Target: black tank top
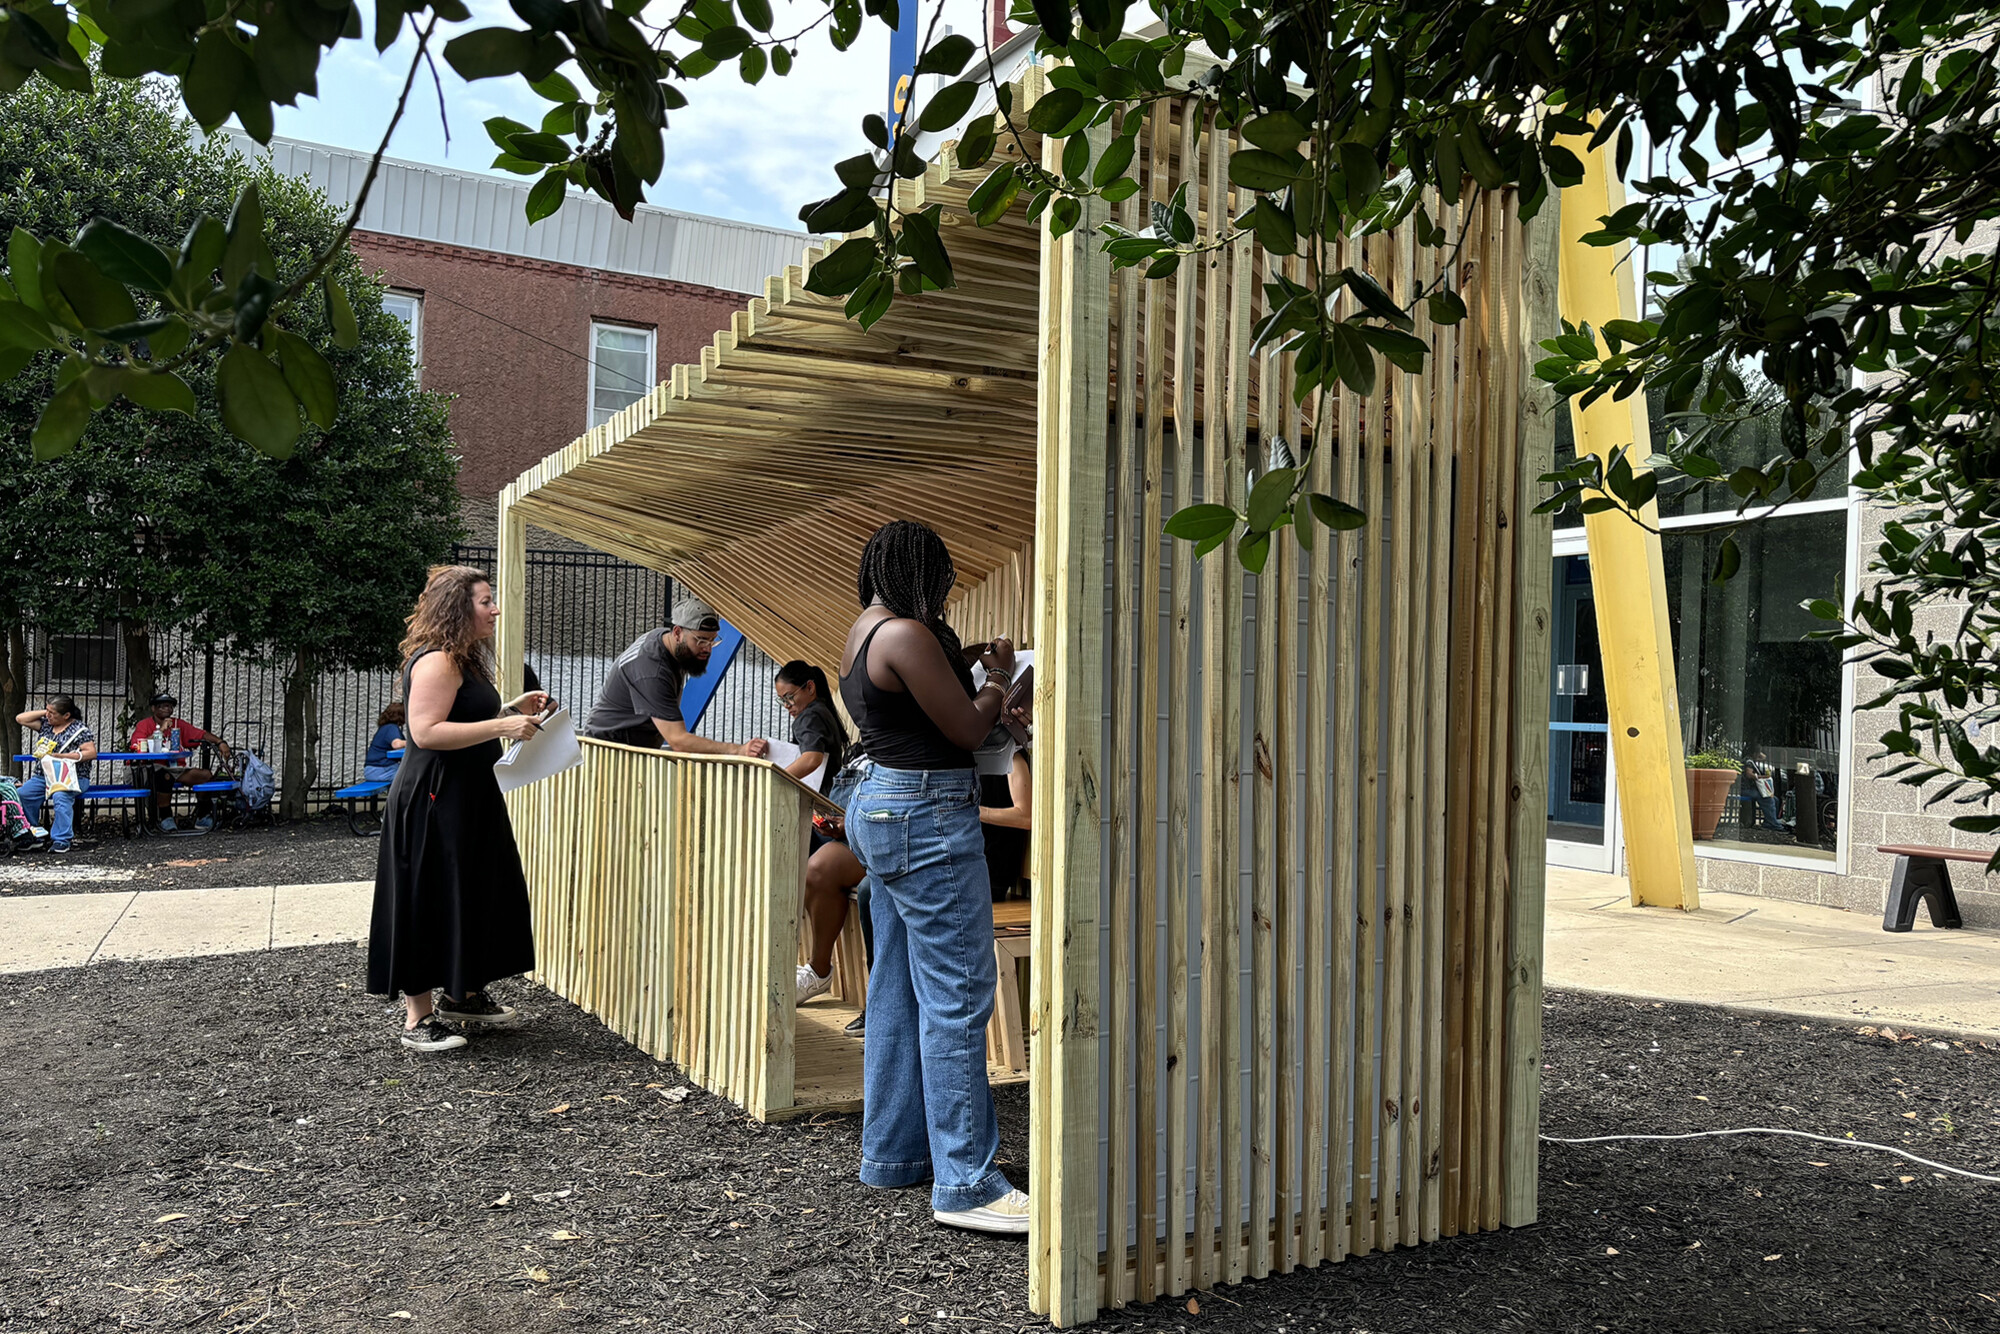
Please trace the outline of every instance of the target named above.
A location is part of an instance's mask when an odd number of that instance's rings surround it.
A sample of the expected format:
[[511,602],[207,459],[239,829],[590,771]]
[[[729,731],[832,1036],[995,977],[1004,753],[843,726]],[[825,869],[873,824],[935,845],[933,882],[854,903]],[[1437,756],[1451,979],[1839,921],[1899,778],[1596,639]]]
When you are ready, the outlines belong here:
[[[861,735],[863,750],[874,763],[893,769],[925,771],[971,769],[973,764],[971,752],[952,743],[909,692],[888,691],[876,685],[869,676],[868,660],[873,638],[894,616],[879,622],[866,636],[849,671],[840,677],[841,696]],[[952,664],[969,698],[973,693],[971,672],[962,662]]]

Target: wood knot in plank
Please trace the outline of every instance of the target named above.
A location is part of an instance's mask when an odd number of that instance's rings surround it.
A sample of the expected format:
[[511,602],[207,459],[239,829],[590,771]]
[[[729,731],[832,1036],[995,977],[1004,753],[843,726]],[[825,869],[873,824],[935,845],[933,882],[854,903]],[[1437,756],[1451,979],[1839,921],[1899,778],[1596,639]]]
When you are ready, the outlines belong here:
[[1254,755],[1257,772],[1263,779],[1270,780],[1274,778],[1274,768],[1266,738],[1260,734],[1255,737]]
[[1383,1105],[1386,1116],[1392,1122],[1399,1120],[1401,1113],[1399,1103],[1394,1099],[1385,1099]]

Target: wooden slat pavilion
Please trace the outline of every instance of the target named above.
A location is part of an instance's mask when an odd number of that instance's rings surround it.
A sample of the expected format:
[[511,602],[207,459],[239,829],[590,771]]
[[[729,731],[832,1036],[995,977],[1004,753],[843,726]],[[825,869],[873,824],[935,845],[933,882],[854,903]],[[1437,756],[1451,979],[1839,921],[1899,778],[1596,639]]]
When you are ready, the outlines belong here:
[[[1555,320],[1553,207],[1525,231],[1507,194],[1428,202],[1465,246],[1450,256],[1416,246],[1408,227],[1342,242],[1332,263],[1367,265],[1401,299],[1445,277],[1471,308],[1460,325],[1417,325],[1433,356],[1421,378],[1384,367],[1375,395],[1335,394],[1311,414],[1292,403],[1289,358],[1248,351],[1269,262],[1245,240],[1227,242],[1164,282],[1111,273],[1094,234],[1103,204],[1060,239],[1015,213],[990,229],[971,225],[965,200],[980,178],[940,163],[897,190],[901,208],[942,204],[959,287],[900,302],[877,328],[863,332],[802,286],[816,248],[654,393],[525,474],[502,494],[502,602],[515,614],[528,522],[668,572],[699,591],[769,654],[835,664],[854,609],[852,573],[866,535],[890,517],[922,518],[951,544],[965,591],[954,612],[966,635],[1011,632],[1038,646],[1031,1032],[1030,1299],[1063,1326],[1110,1307],[1535,1218],[1549,539],[1532,494],[1552,450],[1551,403],[1528,369]],[[1364,506],[1370,525],[1302,550],[1285,537],[1259,577],[1161,537],[1162,516],[1202,496],[1240,503],[1275,434],[1300,446],[1318,437],[1312,485]],[[1141,196],[1119,207],[1126,222],[1188,182],[1204,236],[1219,240],[1241,206],[1226,183],[1234,136],[1198,98],[1157,103],[1142,139]],[[762,976],[680,988],[669,1022],[709,1032]],[[632,803],[561,822],[587,839],[636,841],[672,813]],[[661,1020],[572,971],[551,984],[637,1031]],[[647,864],[585,853],[617,871],[575,920],[642,891]],[[777,922],[789,853],[741,890]],[[661,831],[671,840],[740,838],[720,808],[699,828]],[[503,618],[502,663],[520,662],[519,614]],[[1062,144],[1029,138],[1007,148],[1056,162]],[[1015,89],[1023,108],[1047,87],[1031,68]],[[699,936],[703,921],[648,926]]]

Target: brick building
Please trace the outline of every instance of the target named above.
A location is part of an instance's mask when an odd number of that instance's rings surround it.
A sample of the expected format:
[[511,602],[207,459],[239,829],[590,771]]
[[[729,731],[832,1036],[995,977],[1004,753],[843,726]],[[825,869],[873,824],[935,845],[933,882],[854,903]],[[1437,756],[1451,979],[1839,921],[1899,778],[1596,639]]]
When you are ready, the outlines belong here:
[[[659,383],[672,365],[691,361],[767,276],[799,261],[807,235],[644,205],[628,224],[605,202],[573,191],[557,215],[531,227],[524,216],[527,180],[385,158],[352,241],[365,266],[382,274],[390,309],[409,322],[423,384],[454,396],[449,419],[462,456],[460,479],[472,541],[493,541],[494,495],[520,472]],[[278,137],[267,150],[277,171],[310,180],[345,210],[367,170],[368,154]],[[266,151],[239,137],[238,151]]]

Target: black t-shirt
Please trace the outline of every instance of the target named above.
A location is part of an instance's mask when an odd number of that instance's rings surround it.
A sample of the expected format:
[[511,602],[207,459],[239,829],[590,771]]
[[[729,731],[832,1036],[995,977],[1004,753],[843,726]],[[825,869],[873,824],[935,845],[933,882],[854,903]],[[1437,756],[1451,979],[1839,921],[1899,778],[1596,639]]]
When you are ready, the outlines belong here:
[[641,747],[659,747],[666,744],[652,720],[683,722],[680,702],[685,673],[663,644],[664,629],[649,630],[617,658],[582,729],[586,736]]
[[802,753],[819,752],[827,756],[818,790],[823,794],[829,791],[834,777],[843,765],[845,748],[843,728],[828,701],[817,699],[793,720],[790,740]]

